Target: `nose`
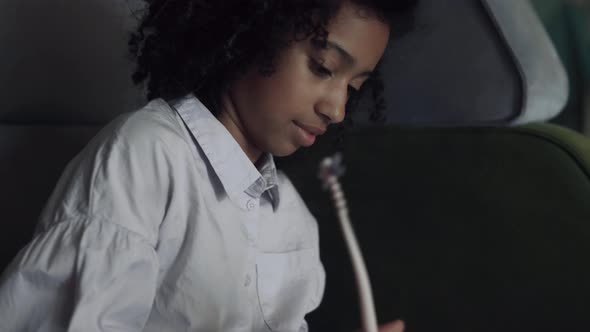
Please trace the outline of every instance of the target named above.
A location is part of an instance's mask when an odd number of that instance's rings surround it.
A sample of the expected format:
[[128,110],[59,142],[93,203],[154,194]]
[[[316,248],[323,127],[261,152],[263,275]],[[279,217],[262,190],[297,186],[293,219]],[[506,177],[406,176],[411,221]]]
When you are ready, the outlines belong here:
[[330,91],[317,102],[315,109],[317,114],[318,114],[330,124],[340,123],[344,120],[347,98],[347,91],[346,86],[344,89],[340,88],[336,88],[330,89]]

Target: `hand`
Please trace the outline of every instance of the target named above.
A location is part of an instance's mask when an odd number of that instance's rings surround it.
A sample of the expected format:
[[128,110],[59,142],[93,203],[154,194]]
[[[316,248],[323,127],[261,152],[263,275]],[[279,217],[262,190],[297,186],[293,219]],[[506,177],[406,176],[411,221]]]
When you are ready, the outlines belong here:
[[404,322],[400,320],[396,320],[383,325],[379,326],[379,332],[403,332],[405,327]]
[[[399,320],[395,320],[395,321],[390,322],[379,326],[379,332],[403,332],[405,327],[405,325],[403,321]],[[361,332],[361,330],[357,330],[357,332]]]

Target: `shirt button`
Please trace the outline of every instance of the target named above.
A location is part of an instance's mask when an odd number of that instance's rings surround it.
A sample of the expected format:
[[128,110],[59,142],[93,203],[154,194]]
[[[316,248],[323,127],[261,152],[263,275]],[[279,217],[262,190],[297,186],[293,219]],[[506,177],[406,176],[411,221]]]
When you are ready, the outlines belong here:
[[255,202],[253,201],[255,200],[248,200],[246,206],[249,211],[253,210],[256,206]]
[[244,286],[247,287],[251,284],[251,279],[250,275],[247,275],[244,283]]

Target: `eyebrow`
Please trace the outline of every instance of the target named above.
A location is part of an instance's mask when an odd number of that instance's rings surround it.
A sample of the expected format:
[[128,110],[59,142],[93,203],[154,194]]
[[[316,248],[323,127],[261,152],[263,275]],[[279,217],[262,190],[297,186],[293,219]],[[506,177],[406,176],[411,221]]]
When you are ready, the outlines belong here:
[[[328,40],[326,40],[326,48],[332,49],[336,50],[339,54],[346,62],[350,64],[354,64],[356,63],[356,59],[348,52],[345,49],[335,42]],[[373,71],[367,70],[356,76],[369,76],[373,73],[371,72]]]

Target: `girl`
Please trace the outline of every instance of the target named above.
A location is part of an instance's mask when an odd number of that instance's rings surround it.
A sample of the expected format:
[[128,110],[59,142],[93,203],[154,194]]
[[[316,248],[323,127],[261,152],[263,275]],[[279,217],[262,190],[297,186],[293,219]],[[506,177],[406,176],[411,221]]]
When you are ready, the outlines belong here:
[[[106,127],[68,165],[41,216],[35,237],[18,255],[0,279],[0,321],[6,331],[307,331],[304,316],[319,305],[324,287],[324,271],[319,258],[317,223],[287,178],[275,169],[273,156],[287,156],[302,146],[308,147],[331,125],[342,122],[350,96],[356,93],[373,74],[386,47],[394,22],[411,5],[411,1],[310,0],[262,1],[151,0],[136,33],[130,39],[130,48],[137,61],[136,83],[147,81],[149,103],[142,109],[119,117]],[[397,321],[382,327],[382,331],[402,331],[403,323]]]

